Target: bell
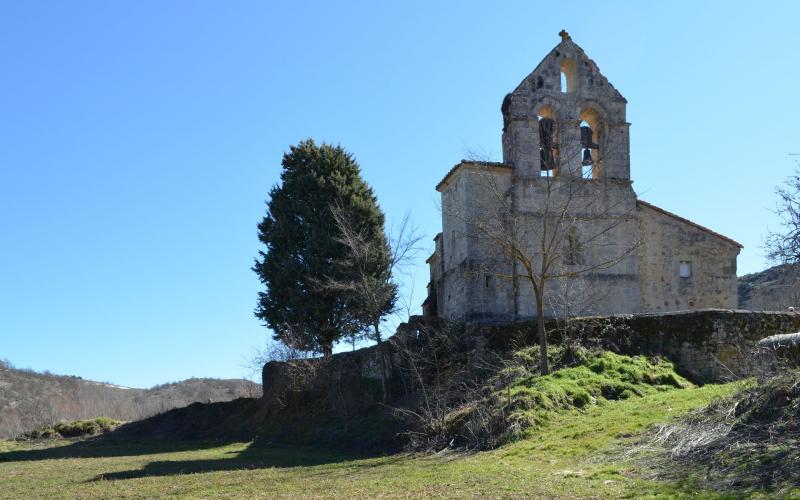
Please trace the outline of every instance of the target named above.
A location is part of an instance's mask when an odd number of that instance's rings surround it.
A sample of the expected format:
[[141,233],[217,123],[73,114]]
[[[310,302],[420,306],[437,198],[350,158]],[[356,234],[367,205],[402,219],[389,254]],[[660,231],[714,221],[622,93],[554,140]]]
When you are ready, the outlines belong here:
[[593,160],[591,154],[591,150],[587,148],[588,149],[583,149],[583,153],[582,164],[584,166],[588,166],[593,164]]
[[539,120],[539,131],[540,147],[543,149],[551,149],[553,146],[553,139],[554,131],[555,127],[554,120],[549,118],[543,118]]
[[554,165],[554,159],[552,154],[552,150],[548,149],[540,149],[540,170],[545,171],[553,169]]
[[581,134],[581,147],[591,149],[597,149],[600,147],[592,141],[593,137],[593,132],[590,126],[580,126]]

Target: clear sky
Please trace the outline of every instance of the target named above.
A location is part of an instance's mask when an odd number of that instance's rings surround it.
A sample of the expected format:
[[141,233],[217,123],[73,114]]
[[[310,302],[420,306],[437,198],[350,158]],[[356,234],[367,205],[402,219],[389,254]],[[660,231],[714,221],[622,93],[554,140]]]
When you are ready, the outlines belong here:
[[[738,240],[746,246],[739,258],[740,275],[765,268],[761,243],[768,228],[776,226],[773,189],[794,169],[793,152],[798,152],[800,2],[603,2],[595,1],[549,2],[379,2],[37,1],[0,0],[0,356],[20,366],[140,387],[197,376],[240,377],[251,348],[263,343],[267,332],[252,315],[259,283],[249,268],[259,248],[256,233],[267,192],[279,177],[281,153],[302,138],[341,144],[356,156],[390,221],[409,211],[430,245],[441,224],[434,184],[472,148],[500,156],[501,101],[559,41],[558,31],[564,27],[628,101],[633,178],[640,197]],[[420,304],[428,278],[421,254],[414,301]]]

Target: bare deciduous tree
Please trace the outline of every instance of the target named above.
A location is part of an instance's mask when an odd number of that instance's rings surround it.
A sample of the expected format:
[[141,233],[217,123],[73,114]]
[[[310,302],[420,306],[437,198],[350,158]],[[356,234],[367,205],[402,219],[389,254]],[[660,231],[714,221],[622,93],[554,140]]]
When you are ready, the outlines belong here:
[[777,187],[775,191],[778,197],[775,213],[779,216],[783,230],[769,232],[765,242],[767,258],[774,263],[787,264],[795,264],[800,262],[800,167],[782,185]]
[[386,317],[398,311],[398,291],[400,287],[395,278],[412,262],[418,251],[418,245],[421,237],[411,224],[409,214],[405,215],[389,240],[388,265],[376,267],[374,256],[386,250],[377,247],[382,241],[372,237],[362,228],[354,227],[351,220],[341,208],[333,206],[331,210],[340,235],[339,241],[345,246],[347,257],[339,264],[348,269],[348,273],[341,273],[352,278],[347,280],[327,279],[323,286],[343,292],[345,296],[354,296],[359,307],[351,312],[364,327],[364,336],[376,343],[381,372],[382,400],[386,403],[388,367],[384,350],[381,326]]
[[297,349],[286,344],[268,337],[267,344],[263,347],[253,348],[251,355],[247,359],[243,366],[248,372],[248,379],[258,381],[260,380],[262,370],[265,364],[272,361],[288,361],[304,359],[308,359],[312,356],[311,352]]
[[402,400],[406,405],[392,407],[393,412],[408,424],[405,434],[411,449],[437,451],[455,446],[470,449],[483,449],[495,447],[499,442],[498,426],[504,425],[504,416],[498,421],[493,398],[499,385],[487,382],[487,374],[499,374],[510,364],[497,354],[487,350],[476,351],[457,324],[442,323],[421,325],[411,334],[393,336],[391,342],[400,359],[400,374],[409,397]]
[[[479,162],[482,196],[470,201],[474,206],[463,213],[444,214],[463,219],[467,228],[467,237],[486,244],[487,253],[496,252],[503,258],[484,258],[480,265],[480,272],[513,282],[516,289],[520,280],[530,284],[533,291],[540,348],[540,370],[543,375],[549,373],[545,324],[548,306],[554,306],[557,301],[566,301],[557,312],[564,313],[575,309],[574,294],[580,287],[586,293],[594,276],[619,264],[636,251],[642,242],[634,225],[635,196],[618,196],[620,182],[602,177],[602,156],[598,157],[598,149],[593,149],[594,161],[584,161],[587,145],[583,139],[565,127],[573,127],[572,123],[553,120],[552,136],[561,138],[560,143],[552,142],[552,153],[542,154],[542,162],[550,169],[542,170],[542,177],[526,178],[513,171],[509,179],[496,173],[491,164]],[[573,288],[571,298],[565,285]],[[531,199],[523,201],[522,192]]]

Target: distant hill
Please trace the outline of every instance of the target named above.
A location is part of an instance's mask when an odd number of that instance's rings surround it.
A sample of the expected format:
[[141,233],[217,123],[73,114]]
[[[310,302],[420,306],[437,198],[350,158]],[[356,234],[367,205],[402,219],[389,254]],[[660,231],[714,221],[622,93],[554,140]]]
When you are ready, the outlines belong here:
[[186,406],[195,402],[221,402],[243,397],[260,397],[261,386],[247,380],[235,379],[224,380],[207,378],[193,378],[181,382],[165,384],[148,389],[133,389],[83,379],[79,377],[56,375],[14,368],[10,363],[0,360],[0,439],[14,437],[24,432],[63,420],[88,419],[102,416],[128,421],[142,419],[172,409]]
[[800,265],[777,265],[760,272],[738,277],[738,304],[740,309],[759,310],[784,310],[791,306],[800,310]]

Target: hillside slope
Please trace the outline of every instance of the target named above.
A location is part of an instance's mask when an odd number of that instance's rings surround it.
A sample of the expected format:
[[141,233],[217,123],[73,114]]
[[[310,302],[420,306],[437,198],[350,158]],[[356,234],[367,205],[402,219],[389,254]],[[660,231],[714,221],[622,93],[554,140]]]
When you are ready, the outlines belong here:
[[[592,351],[576,348],[566,353],[561,346],[551,346],[554,374],[543,376],[531,371],[538,363],[538,347],[521,349],[501,365],[479,364],[487,373],[476,379],[459,379],[460,368],[443,372],[437,390],[418,389],[417,393],[399,394],[388,399],[386,404],[375,402],[368,386],[351,391],[342,387],[330,393],[304,390],[295,395],[267,401],[247,398],[211,404],[194,404],[123,425],[112,433],[110,437],[139,440],[175,441],[190,440],[241,441],[256,440],[293,446],[310,446],[362,452],[393,452],[404,448],[422,451],[491,449],[516,440],[545,423],[554,416],[570,410],[601,406],[617,400],[646,397],[670,390],[685,390],[695,386],[676,373],[673,364],[663,359],[625,356],[606,351]],[[476,388],[463,392],[464,385]]]
[[6,363],[0,363],[0,438],[10,438],[24,432],[63,420],[88,419],[103,416],[126,421],[141,419],[171,409],[185,406],[195,402],[228,401],[242,397],[260,397],[260,386],[249,381],[236,379],[224,380],[205,378],[196,378],[146,389],[132,389],[82,379],[78,377],[55,375],[16,369]]
[[492,451],[473,453],[407,454],[368,456],[358,453],[304,447],[288,447],[266,442],[178,441],[137,437],[126,441],[103,438],[82,442],[16,443],[0,442],[0,489],[7,497],[72,498],[158,497],[167,494],[179,497],[274,498],[476,498],[625,498],[648,497],[670,498],[696,495],[703,498],[726,497],[724,493],[703,490],[702,485],[660,481],[650,477],[648,465],[626,460],[624,452],[641,431],[707,404],[710,399],[730,393],[736,386],[708,386],[669,390],[555,414],[553,418],[519,441]]
[[753,383],[728,397],[716,400],[706,407],[670,424],[652,429],[644,443],[642,460],[659,478],[670,481],[691,482],[716,491],[726,491],[738,494],[762,491],[777,498],[800,498],[800,369],[786,369],[776,376]]
[[748,274],[738,278],[738,305],[739,309],[758,310],[784,310],[791,306],[800,309],[800,267],[793,265],[778,265],[757,273]]

